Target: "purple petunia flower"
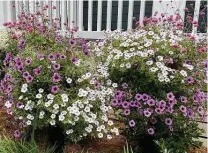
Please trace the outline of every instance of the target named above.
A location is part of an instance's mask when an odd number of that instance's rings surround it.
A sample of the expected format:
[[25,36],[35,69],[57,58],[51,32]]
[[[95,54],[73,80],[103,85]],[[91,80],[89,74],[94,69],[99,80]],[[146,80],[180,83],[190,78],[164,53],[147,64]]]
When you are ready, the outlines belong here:
[[30,65],[32,63],[32,59],[30,57],[26,57],[25,61],[25,65]]
[[191,109],[189,109],[187,110],[188,116],[190,119],[194,119],[194,111]]
[[130,104],[131,107],[135,107],[136,105],[134,101],[131,101]]
[[24,104],[21,102],[17,102],[16,107],[20,109],[24,108]]
[[167,94],[167,98],[170,100],[174,100],[175,98],[175,97],[172,92],[171,92]]
[[122,102],[123,103],[121,99],[117,99],[119,107],[121,104],[122,106]]
[[55,55],[57,59],[60,59],[61,58],[61,54],[60,53],[56,53],[56,55]]
[[174,110],[172,107],[168,107],[167,110],[167,112],[172,114]]
[[165,124],[169,126],[173,125],[172,124],[172,119],[170,118],[166,118],[165,120]]
[[194,95],[193,97],[193,101],[197,103],[198,101],[199,103],[199,99],[197,95]]
[[176,104],[176,100],[174,99],[170,99],[169,101],[169,105],[172,106]]
[[90,53],[89,49],[84,49],[83,52],[85,55],[90,55]]
[[158,105],[159,103],[159,106],[161,106],[165,107],[166,106],[166,102],[164,100],[160,100],[162,101],[159,101]]
[[117,99],[118,99],[122,98],[123,92],[118,90],[118,91],[115,92],[115,95]]
[[53,82],[57,82],[61,81],[61,77],[58,73],[54,73],[52,78],[53,80]]
[[198,113],[202,115],[203,113],[204,115],[204,111],[202,106],[199,106],[197,109]]
[[35,75],[40,75],[41,71],[41,68],[37,67],[39,68],[35,68],[33,71]]
[[23,73],[23,77],[26,78],[30,75],[28,71],[24,72]]
[[181,102],[186,103],[187,103],[187,97],[183,96],[181,96],[180,99]]
[[154,133],[154,129],[152,128],[148,128],[147,131],[149,135],[153,135]]
[[78,58],[77,57],[73,57],[72,59],[71,57],[71,62],[73,63],[77,63],[78,62]]
[[149,97],[147,94],[143,94],[142,96],[142,100],[145,101],[146,101],[150,98]]
[[15,130],[14,133],[14,137],[16,138],[20,138],[21,134],[22,133],[18,130]]
[[60,59],[64,60],[62,59],[66,59],[66,56],[65,55],[61,55],[60,58]]
[[135,121],[134,120],[130,120],[129,123],[130,127],[134,127],[135,125]]
[[142,99],[142,95],[140,94],[136,94],[135,99],[139,101]]
[[187,80],[188,84],[193,84],[194,82],[194,78],[190,76],[188,78],[187,76],[186,82]]
[[185,113],[187,110],[185,106],[181,105],[179,108],[181,111]]
[[125,109],[123,113],[124,113],[124,115],[128,116],[130,113],[130,109]]
[[125,108],[129,108],[129,102],[125,101],[122,103],[122,107]]
[[59,87],[57,86],[52,86],[51,91],[51,92],[55,94],[59,92]]
[[51,61],[55,60],[55,56],[53,54],[49,54],[48,57],[49,60]]
[[29,83],[33,81],[34,77],[30,75],[26,78],[27,83]]
[[155,111],[157,114],[161,114],[162,112],[163,111],[159,108],[156,108]]
[[118,105],[118,101],[115,99],[113,99],[112,102],[112,106],[117,106]]
[[144,111],[144,115],[147,117],[150,117],[152,113],[153,112],[149,111],[149,109],[145,109]]
[[53,67],[55,70],[59,70],[60,68],[60,64],[55,63],[53,66]]
[[21,50],[24,46],[25,44],[25,40],[21,40],[18,44],[18,48]]
[[75,41],[72,39],[70,40],[69,41],[70,45],[74,46],[75,45]]
[[148,105],[150,106],[154,106],[155,104],[155,100],[153,99],[149,99],[147,102]]

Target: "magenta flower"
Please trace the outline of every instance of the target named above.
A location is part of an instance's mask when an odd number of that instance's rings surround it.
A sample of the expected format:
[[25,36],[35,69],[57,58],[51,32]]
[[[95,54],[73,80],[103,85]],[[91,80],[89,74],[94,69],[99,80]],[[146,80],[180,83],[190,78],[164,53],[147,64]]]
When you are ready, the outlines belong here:
[[49,54],[48,57],[49,60],[51,61],[55,60],[55,56],[53,54]]
[[139,101],[142,99],[142,95],[140,94],[136,94],[135,99]]
[[55,70],[59,70],[60,68],[60,64],[55,63],[53,66],[53,67]]
[[154,106],[155,104],[155,100],[153,99],[149,99],[147,102],[148,105],[150,106]]
[[175,97],[172,92],[171,92],[167,94],[167,98],[170,100],[174,100],[175,98]]
[[75,45],[75,41],[72,39],[69,41],[70,45],[74,46]]
[[172,114],[174,110],[172,107],[168,107],[167,110],[168,113]]
[[129,103],[126,101],[125,100],[122,104],[122,107],[125,108],[129,108]]
[[60,59],[64,60],[62,59],[66,59],[66,56],[65,55],[61,55],[60,58]]
[[51,91],[51,92],[55,94],[59,92],[59,87],[57,86],[52,86]]
[[134,120],[130,120],[129,123],[130,127],[134,127],[135,125],[135,121]]
[[135,107],[136,105],[137,104],[133,101],[131,101],[130,104],[131,107]]
[[185,106],[181,105],[179,108],[181,111],[185,113],[187,110]]
[[186,103],[187,103],[187,97],[181,96],[180,99],[181,102]]
[[149,109],[145,109],[144,111],[144,115],[147,117],[150,117],[152,113],[153,112],[149,111]]
[[164,100],[160,100],[162,101],[159,101],[158,105],[159,103],[159,106],[164,106],[165,107],[166,106],[166,102]]
[[60,53],[56,53],[56,58],[59,59],[61,58],[61,54]]
[[112,106],[117,106],[118,105],[118,101],[115,99],[113,99],[112,102]]
[[78,62],[78,58],[76,57],[72,57],[74,58],[71,58],[72,63],[77,63]]
[[30,75],[26,78],[27,83],[29,83],[33,81],[34,77]]
[[25,105],[21,102],[17,102],[16,106],[17,108],[22,109],[24,106]]
[[30,65],[32,63],[32,59],[30,57],[26,57],[25,61],[25,65]]
[[130,109],[125,109],[123,113],[124,113],[124,115],[128,116],[130,113]]
[[29,72],[27,71],[25,72],[23,72],[23,77],[26,78],[29,76]]
[[16,138],[20,138],[21,134],[22,133],[18,130],[15,130],[14,133],[14,137]]
[[169,126],[172,125],[172,119],[170,118],[166,118],[165,120],[165,124]]
[[150,98],[149,97],[147,94],[143,94],[142,96],[142,100],[145,101],[146,101]]
[[190,76],[188,77],[186,78],[188,79],[186,79],[188,83],[189,84],[193,84],[194,82],[194,78]]
[[57,82],[61,81],[61,77],[58,73],[54,73],[52,79],[53,77],[53,82]]
[[149,135],[153,135],[154,133],[154,129],[152,128],[148,128],[147,131]]
[[123,92],[118,90],[119,91],[116,91],[115,95],[117,99],[118,99],[122,98]]
[[35,68],[33,71],[35,75],[40,75],[41,71],[41,68],[37,67],[39,68]]
[[161,114],[162,112],[163,111],[159,108],[156,108],[155,111],[157,114]]
[[83,52],[85,55],[90,55],[90,53],[89,49],[84,49]]
[[169,101],[169,105],[172,106],[176,104],[176,100],[174,99],[170,99]]

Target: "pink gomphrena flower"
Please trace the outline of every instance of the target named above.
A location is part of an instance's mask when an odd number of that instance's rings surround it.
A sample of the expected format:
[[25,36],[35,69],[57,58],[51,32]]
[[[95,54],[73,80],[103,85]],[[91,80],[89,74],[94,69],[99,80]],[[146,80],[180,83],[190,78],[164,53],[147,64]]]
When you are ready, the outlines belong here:
[[18,37],[17,34],[12,34],[12,39],[16,39],[17,41]]

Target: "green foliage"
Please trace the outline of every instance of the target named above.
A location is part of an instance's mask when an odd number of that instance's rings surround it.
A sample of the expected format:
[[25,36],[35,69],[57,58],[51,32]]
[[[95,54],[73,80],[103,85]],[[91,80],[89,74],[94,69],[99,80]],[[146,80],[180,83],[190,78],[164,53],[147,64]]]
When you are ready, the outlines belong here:
[[0,139],[0,152],[3,153],[54,153],[55,150],[55,146],[48,148],[44,150],[39,150],[39,149],[35,141],[26,142],[25,140],[15,140],[11,138],[5,137],[4,137]]

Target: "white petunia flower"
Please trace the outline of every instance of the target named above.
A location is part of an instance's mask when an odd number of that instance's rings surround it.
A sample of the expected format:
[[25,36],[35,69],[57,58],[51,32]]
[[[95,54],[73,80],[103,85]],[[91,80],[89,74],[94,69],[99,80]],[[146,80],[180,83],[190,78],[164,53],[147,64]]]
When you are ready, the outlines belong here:
[[43,93],[45,91],[41,88],[37,91],[39,91],[39,93]]
[[36,97],[38,99],[42,98],[42,94],[37,94]]
[[187,77],[187,72],[183,70],[181,70],[180,73],[182,76]]
[[66,80],[69,85],[72,81],[72,79],[71,78],[67,78]]
[[103,138],[103,133],[98,133],[98,138]]

